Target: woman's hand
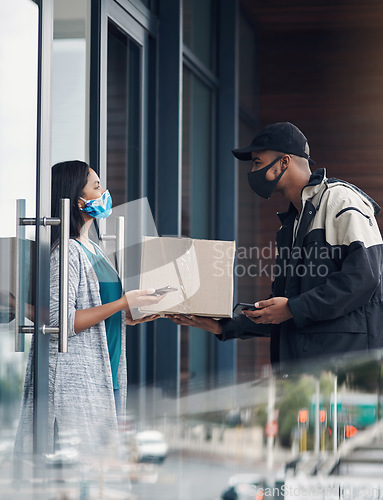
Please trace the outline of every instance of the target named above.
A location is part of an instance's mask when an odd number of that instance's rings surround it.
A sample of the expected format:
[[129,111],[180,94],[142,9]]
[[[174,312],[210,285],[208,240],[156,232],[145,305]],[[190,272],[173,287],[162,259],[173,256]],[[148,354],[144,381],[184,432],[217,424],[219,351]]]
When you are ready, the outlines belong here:
[[[119,311],[126,310],[126,314],[133,322],[127,324],[135,324],[143,321],[142,315],[137,308],[146,305],[152,305],[157,303],[164,297],[153,296],[154,290],[149,289],[147,290],[134,290],[127,292],[119,299],[115,301],[88,309],[77,310],[75,314],[74,329],[75,333],[79,333],[104,320]],[[149,319],[144,320],[149,322]]]
[[131,310],[139,308],[143,306],[147,306],[156,304],[163,299],[165,295],[160,296],[154,295],[155,291],[154,289],[149,289],[143,290],[137,289],[139,290],[132,290],[125,293],[125,297],[127,301],[127,308]]
[[137,314],[134,314],[134,315],[136,319],[133,319],[129,309],[127,309],[126,314],[126,325],[134,326],[134,325],[146,322],[152,321],[157,319],[161,316],[157,314],[148,315],[144,315],[137,317],[140,314],[137,310]]

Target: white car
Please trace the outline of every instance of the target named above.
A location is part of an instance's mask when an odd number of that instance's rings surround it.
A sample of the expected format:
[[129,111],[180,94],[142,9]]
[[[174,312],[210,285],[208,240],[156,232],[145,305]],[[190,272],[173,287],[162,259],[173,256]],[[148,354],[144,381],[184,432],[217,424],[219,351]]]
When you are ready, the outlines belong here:
[[242,473],[229,477],[228,488],[222,493],[221,498],[223,500],[254,500],[260,498],[264,498],[263,491],[267,486],[265,478],[259,474]]
[[131,453],[135,461],[140,462],[150,462],[161,463],[165,460],[168,450],[168,446],[165,441],[164,436],[161,432],[154,430],[146,430],[136,434],[132,440],[132,446]]

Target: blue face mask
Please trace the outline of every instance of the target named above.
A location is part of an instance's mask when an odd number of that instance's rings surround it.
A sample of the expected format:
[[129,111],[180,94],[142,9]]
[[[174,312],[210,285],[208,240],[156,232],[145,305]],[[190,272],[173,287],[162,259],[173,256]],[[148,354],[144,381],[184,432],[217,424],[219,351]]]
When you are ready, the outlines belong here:
[[90,215],[91,217],[99,219],[103,219],[109,217],[112,212],[112,199],[110,194],[108,190],[106,190],[101,197],[91,200],[86,200],[81,197],[79,198],[85,202],[85,207],[80,209]]

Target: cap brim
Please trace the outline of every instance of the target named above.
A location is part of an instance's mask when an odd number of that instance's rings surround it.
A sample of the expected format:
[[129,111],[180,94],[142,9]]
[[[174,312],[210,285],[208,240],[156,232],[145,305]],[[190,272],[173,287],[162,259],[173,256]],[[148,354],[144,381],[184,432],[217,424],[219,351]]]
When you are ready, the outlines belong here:
[[233,155],[239,160],[244,161],[249,161],[253,158],[252,157],[251,153],[256,150],[254,147],[250,146],[245,148],[237,149],[232,150]]
[[[250,153],[260,150],[260,149],[254,146],[247,146],[249,147],[238,149],[231,150],[233,154],[238,160],[243,161],[248,161],[252,160],[252,154]],[[306,158],[308,161],[310,166],[315,166],[315,162],[310,158]]]

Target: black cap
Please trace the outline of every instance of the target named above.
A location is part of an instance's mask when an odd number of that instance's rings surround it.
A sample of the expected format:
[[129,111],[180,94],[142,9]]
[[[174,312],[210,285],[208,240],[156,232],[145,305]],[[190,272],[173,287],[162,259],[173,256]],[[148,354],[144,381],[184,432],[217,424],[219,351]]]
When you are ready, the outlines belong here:
[[311,160],[309,155],[305,152],[306,146],[309,143],[304,135],[296,126],[289,122],[281,122],[269,125],[268,125],[257,134],[252,141],[250,146],[244,148],[231,150],[236,158],[243,161],[252,159],[251,153],[255,151],[265,150],[269,150],[296,155],[307,159],[310,165],[315,165],[315,163]]

